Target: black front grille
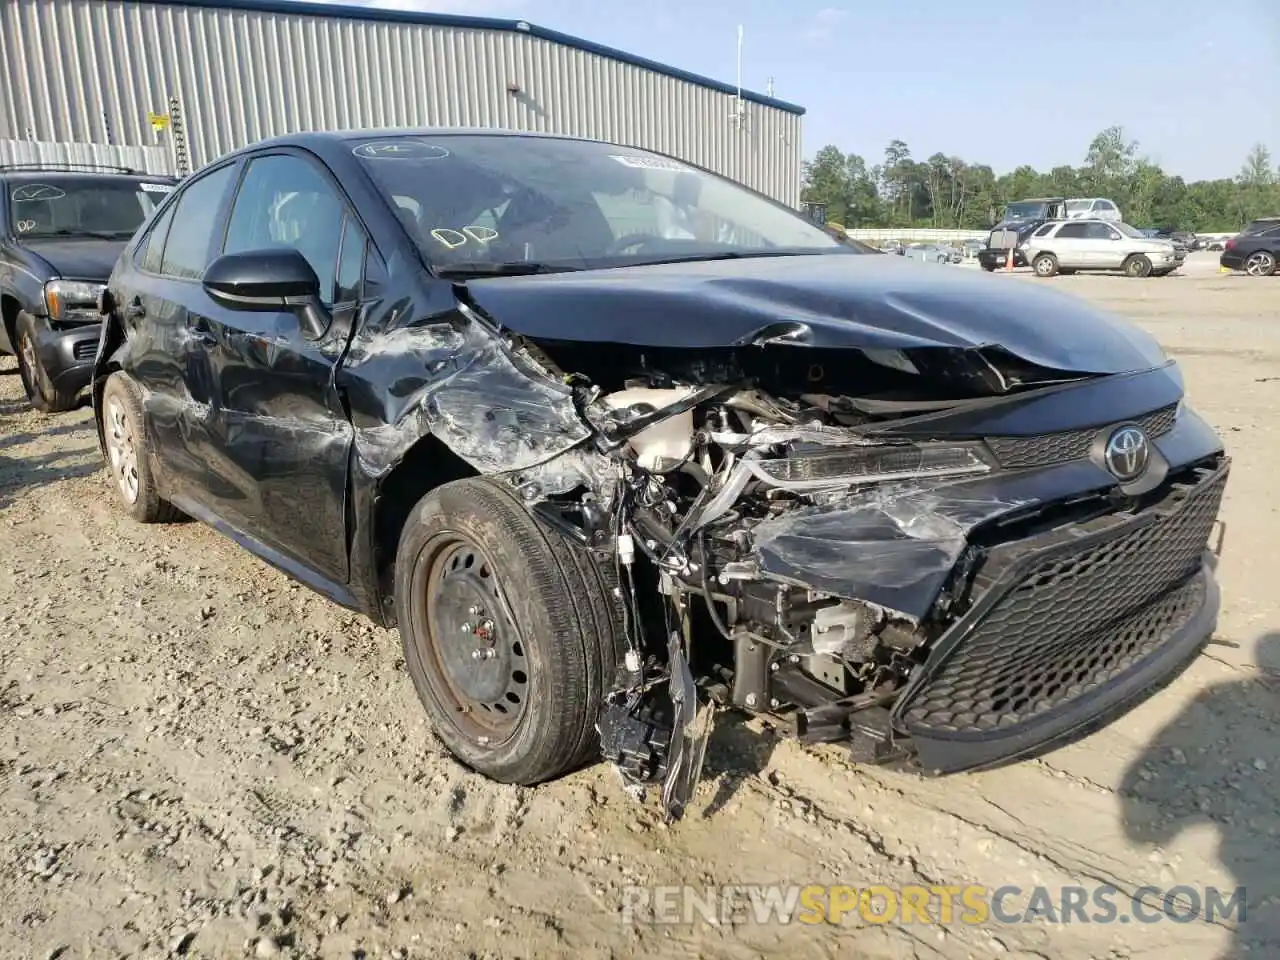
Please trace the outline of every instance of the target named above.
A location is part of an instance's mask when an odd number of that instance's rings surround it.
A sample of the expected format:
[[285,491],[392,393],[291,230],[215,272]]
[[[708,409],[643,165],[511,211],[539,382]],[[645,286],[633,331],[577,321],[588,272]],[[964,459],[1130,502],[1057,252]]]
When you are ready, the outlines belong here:
[[[1023,437],[990,437],[985,440],[1003,468],[1012,469],[1042,466],[1085,458],[1098,432],[1097,428]],[[1152,438],[1159,437],[1173,428],[1176,418],[1176,403],[1134,419]]]
[[[1126,525],[1127,532],[1086,539],[1086,547],[1064,550],[1061,545],[1042,548],[1027,565],[1012,559],[1020,571],[1014,584],[999,593],[984,614],[976,611],[974,622],[957,624],[961,639],[947,652],[945,636],[940,642],[941,663],[903,707],[901,717],[908,731],[920,736],[978,736],[1018,728],[1099,688],[1147,658],[1195,614],[1203,600],[1204,581],[1196,575],[1218,511],[1226,481],[1226,468],[1183,494],[1175,509],[1167,502],[1153,509],[1154,522]],[[1002,549],[1012,556],[1028,546],[1015,544],[993,549],[989,562],[999,568]]]
[[86,340],[78,342],[73,345],[73,355],[75,360],[80,361],[87,361],[95,359],[98,343],[96,340]]

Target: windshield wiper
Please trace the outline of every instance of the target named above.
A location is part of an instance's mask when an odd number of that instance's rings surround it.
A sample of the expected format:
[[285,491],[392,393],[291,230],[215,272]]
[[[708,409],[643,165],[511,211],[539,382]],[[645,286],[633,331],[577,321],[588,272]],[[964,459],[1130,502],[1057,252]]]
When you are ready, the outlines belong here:
[[437,266],[435,270],[436,275],[442,277],[478,277],[521,276],[550,273],[570,272],[580,269],[576,267],[535,262],[515,261],[513,262],[469,262]]
[[714,261],[723,260],[827,255],[827,251],[819,249],[811,250],[779,249],[775,250],[726,251],[674,257],[629,261],[619,266],[642,266]]

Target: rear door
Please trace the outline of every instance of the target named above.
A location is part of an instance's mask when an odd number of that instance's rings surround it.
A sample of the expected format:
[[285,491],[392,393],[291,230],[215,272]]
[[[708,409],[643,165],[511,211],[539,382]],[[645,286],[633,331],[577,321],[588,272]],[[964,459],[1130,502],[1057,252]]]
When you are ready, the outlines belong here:
[[1070,268],[1086,267],[1090,265],[1087,237],[1087,223],[1078,221],[1069,221],[1058,226],[1056,233],[1047,241],[1043,242],[1043,246],[1050,250],[1057,256],[1060,266]]
[[199,280],[221,235],[219,226],[227,195],[234,184],[237,166],[233,161],[202,173],[185,183],[172,198],[127,259],[113,282],[113,292],[130,345],[125,369],[143,389],[145,416],[150,447],[160,464],[170,495],[205,503],[208,480],[210,394],[205,343],[192,331],[206,297]]
[[347,583],[346,506],[348,467],[353,431],[334,381],[334,370],[350,336],[362,290],[368,245],[367,235],[344,193],[320,161],[299,150],[252,155],[247,161],[229,216],[222,252],[228,254],[283,247],[297,250],[307,259],[320,281],[321,297],[332,319],[324,334],[312,340],[303,333],[296,314],[234,311],[207,300],[201,333],[209,342],[212,439],[218,483],[212,509],[225,521],[332,582]]

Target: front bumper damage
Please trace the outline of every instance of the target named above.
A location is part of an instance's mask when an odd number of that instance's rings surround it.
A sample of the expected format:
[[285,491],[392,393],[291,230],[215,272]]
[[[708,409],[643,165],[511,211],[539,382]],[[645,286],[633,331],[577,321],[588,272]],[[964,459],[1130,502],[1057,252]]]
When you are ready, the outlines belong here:
[[[1230,467],[1220,443],[1206,423],[1181,405],[1181,377],[1167,364],[1132,373],[1082,374],[1033,366],[996,347],[905,351],[797,346],[795,329],[775,326],[730,348],[645,348],[500,336],[478,309],[463,307],[463,323],[401,332],[413,351],[378,343],[354,345],[353,366],[394,358],[397,368],[442,371],[403,392],[405,411],[391,426],[357,434],[357,457],[372,476],[388,470],[405,444],[429,431],[478,471],[507,481],[538,516],[594,558],[609,574],[627,649],[597,721],[602,753],[634,795],[658,788],[667,816],[681,817],[697,783],[715,718],[725,709],[771,714],[803,742],[845,742],[860,763],[913,755],[931,772],[956,772],[1016,759],[1080,732],[1171,676],[1213,631],[1218,593],[1205,552]],[[1120,483],[1103,462],[1107,438],[1122,425],[1141,427],[1152,444],[1142,475]]]

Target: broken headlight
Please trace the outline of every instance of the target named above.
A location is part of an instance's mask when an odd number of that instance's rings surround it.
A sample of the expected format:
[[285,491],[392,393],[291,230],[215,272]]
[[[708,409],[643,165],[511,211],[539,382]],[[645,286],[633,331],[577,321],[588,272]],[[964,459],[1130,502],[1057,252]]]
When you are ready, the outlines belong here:
[[992,468],[973,445],[895,445],[809,449],[795,447],[787,457],[745,461],[759,478],[776,487],[797,490],[911,479],[927,479],[988,472]]
[[105,285],[98,283],[57,279],[47,282],[44,287],[44,298],[47,314],[52,320],[73,323],[86,323],[97,322],[100,318],[98,311],[98,299]]

